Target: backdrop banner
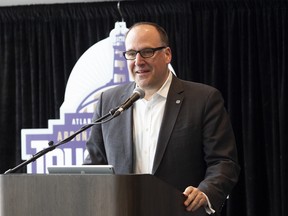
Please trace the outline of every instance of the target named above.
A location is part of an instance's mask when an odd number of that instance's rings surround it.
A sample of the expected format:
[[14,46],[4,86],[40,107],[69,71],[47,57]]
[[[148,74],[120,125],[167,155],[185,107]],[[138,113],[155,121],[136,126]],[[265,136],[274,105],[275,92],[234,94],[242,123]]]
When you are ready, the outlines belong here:
[[[125,50],[125,34],[128,30],[125,22],[116,22],[115,27],[110,33],[109,37],[100,41],[91,47],[82,55],[73,68],[66,87],[65,99],[60,109],[60,120],[48,120],[48,129],[21,129],[22,160],[26,160],[36,153],[48,147],[48,143],[52,141],[56,144],[71,135],[83,126],[91,123],[93,115],[99,97],[102,92],[108,89],[130,81],[126,61],[122,54]],[[35,162],[31,163],[27,166],[27,173],[47,173],[47,167],[58,165],[81,165],[88,153],[87,153],[85,144],[89,136],[90,128],[85,131],[77,135],[74,139],[39,158]]]

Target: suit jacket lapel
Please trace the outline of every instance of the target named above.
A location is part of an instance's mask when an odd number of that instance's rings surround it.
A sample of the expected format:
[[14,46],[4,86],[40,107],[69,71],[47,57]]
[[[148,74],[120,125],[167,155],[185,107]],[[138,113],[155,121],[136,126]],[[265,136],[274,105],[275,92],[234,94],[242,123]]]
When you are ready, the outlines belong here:
[[184,97],[183,94],[181,94],[184,90],[182,85],[179,79],[173,76],[172,82],[169,90],[165,107],[165,110],[160,130],[159,135],[156,152],[155,154],[153,168],[152,170],[152,174],[156,174],[155,173],[160,164],[162,159],[169,140],[179,113],[182,103]]

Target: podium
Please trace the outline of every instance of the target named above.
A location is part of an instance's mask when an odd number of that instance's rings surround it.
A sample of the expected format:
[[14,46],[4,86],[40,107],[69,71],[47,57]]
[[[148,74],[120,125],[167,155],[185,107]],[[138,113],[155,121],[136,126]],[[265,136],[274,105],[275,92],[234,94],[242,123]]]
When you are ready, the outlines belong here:
[[182,193],[166,183],[151,175],[89,175],[85,174],[81,175],[75,174],[71,175],[65,174],[66,175],[51,174],[47,175],[37,174],[10,174],[8,175],[0,175],[0,215],[3,216],[52,216],[113,216],[179,216],[187,216],[185,215],[200,216],[205,215],[204,210],[193,213],[186,211],[183,204],[184,198]]

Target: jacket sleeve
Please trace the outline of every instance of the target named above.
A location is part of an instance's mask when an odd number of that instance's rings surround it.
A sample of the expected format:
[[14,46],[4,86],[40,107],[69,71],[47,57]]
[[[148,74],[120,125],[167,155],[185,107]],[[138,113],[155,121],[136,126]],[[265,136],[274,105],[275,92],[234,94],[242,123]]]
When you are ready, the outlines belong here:
[[[98,125],[96,125],[92,126],[89,138],[86,144],[86,150],[87,148],[89,154],[88,155],[85,159],[83,164],[88,165],[108,165],[106,155],[103,138],[101,124]],[[102,93],[97,104],[96,109],[93,116],[93,122],[96,120],[100,117],[101,117],[102,97],[103,93]]]
[[220,212],[229,194],[238,180],[240,169],[238,162],[236,145],[233,130],[227,113],[224,107],[224,102],[219,90],[213,90],[208,96],[205,110],[202,129],[203,131],[203,147],[207,168],[204,180],[199,184],[198,188],[204,192],[208,197],[212,205],[216,212],[216,214]]

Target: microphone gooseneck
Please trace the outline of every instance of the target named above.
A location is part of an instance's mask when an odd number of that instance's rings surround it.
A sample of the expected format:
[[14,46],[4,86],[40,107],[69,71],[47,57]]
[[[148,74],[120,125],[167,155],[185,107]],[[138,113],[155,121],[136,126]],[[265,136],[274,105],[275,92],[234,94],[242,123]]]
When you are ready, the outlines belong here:
[[[140,99],[144,98],[145,94],[145,93],[142,89],[138,88],[136,88],[133,92],[133,93],[123,104],[116,108],[111,110],[105,115],[96,120],[92,123],[83,126],[73,134],[55,144],[54,144],[53,140],[48,142],[48,147],[40,151],[35,154],[29,159],[25,161],[13,168],[6,171],[4,174],[14,173],[18,170],[27,165],[38,159],[40,157],[55,149],[61,145],[65,144],[73,139],[79,134],[85,130],[86,130],[94,125],[98,124],[102,124],[111,120],[122,113],[125,110],[132,106],[134,102],[135,102],[139,99]],[[108,119],[106,118],[111,117]],[[105,121],[103,120],[106,119]]]

